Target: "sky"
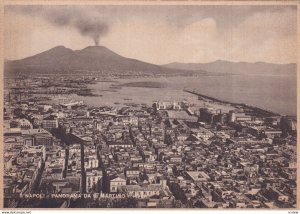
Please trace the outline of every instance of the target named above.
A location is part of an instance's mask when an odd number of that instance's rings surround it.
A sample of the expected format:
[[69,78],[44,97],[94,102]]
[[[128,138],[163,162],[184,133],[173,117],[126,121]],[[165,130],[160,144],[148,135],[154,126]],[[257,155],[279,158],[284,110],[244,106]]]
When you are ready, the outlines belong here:
[[95,41],[104,46],[123,56],[157,64],[165,64],[173,62],[192,63],[202,63],[220,60],[253,62],[290,63],[296,62],[297,42],[297,6],[280,5],[254,6],[191,5],[187,6],[177,5],[158,5],[86,6],[81,5],[71,6],[35,5],[31,6],[11,5],[4,8],[4,54],[6,59],[21,59],[41,52],[60,45],[76,50],[95,44]]

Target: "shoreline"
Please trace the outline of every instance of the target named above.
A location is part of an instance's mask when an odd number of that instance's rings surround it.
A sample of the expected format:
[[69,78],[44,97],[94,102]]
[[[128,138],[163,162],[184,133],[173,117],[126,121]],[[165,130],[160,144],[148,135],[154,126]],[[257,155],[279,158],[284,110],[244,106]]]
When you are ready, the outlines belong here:
[[[284,116],[280,114],[269,110],[264,109],[254,106],[243,103],[239,103],[231,102],[225,100],[221,100],[214,97],[209,96],[198,93],[200,92],[191,91],[193,90],[183,89],[184,92],[192,94],[205,99],[210,100],[214,102],[218,102],[219,103],[228,105],[228,104],[234,107],[241,107],[249,109],[260,114],[265,115],[268,117],[277,116]],[[290,115],[285,115],[288,116],[292,116]],[[295,117],[297,116],[293,116],[291,117]]]

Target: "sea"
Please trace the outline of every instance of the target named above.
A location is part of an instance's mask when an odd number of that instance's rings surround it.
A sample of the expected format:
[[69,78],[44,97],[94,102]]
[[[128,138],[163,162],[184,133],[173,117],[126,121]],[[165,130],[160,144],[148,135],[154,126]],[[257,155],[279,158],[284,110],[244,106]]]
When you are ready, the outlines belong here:
[[[138,104],[145,104],[150,105],[157,101],[181,101],[185,100],[191,103],[198,103],[198,97],[183,91],[185,89],[193,90],[201,94],[213,97],[222,100],[237,103],[242,103],[268,110],[284,115],[296,116],[297,112],[297,80],[296,75],[214,75],[188,76],[162,77],[150,77],[119,79],[115,79],[111,82],[107,81],[99,81],[95,84],[89,86],[97,96],[93,97],[79,96],[75,95],[74,99],[82,100],[90,106],[117,105],[115,106],[133,103]],[[141,83],[135,85],[138,81]]]

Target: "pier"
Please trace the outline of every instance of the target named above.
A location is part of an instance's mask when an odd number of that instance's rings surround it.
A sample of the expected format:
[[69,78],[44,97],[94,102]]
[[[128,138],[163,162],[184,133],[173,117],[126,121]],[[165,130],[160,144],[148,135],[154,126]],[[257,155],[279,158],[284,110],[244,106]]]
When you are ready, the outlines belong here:
[[253,106],[248,105],[243,103],[235,103],[218,99],[216,98],[201,94],[195,91],[196,90],[183,89],[183,91],[197,96],[205,99],[210,100],[214,102],[218,102],[219,103],[228,105],[228,104],[235,107],[241,107],[245,109],[247,109],[254,112],[259,116],[268,117],[276,116],[280,116],[280,114],[272,112],[272,111],[267,110],[263,109]]

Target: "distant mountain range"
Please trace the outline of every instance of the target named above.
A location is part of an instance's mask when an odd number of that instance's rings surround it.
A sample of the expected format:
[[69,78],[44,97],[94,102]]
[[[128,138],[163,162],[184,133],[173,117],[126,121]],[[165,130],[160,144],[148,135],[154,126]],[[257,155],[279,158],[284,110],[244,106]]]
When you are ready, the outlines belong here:
[[200,70],[204,70],[209,72],[213,72],[225,74],[252,74],[259,75],[257,74],[268,75],[296,75],[297,68],[295,63],[285,64],[276,64],[261,62],[252,63],[244,62],[233,62],[221,60],[218,60],[213,62],[207,63],[178,63],[176,62],[164,65],[162,66],[169,68],[173,68],[185,70],[193,70],[195,71]]
[[219,60],[211,63],[172,63],[164,65],[157,65],[140,61],[138,60],[124,57],[114,52],[103,46],[90,46],[80,50],[72,50],[63,46],[58,46],[33,56],[18,60],[10,60],[5,62],[5,75],[11,75],[22,74],[24,75],[40,73],[55,74],[65,74],[69,73],[76,74],[83,74],[88,71],[99,73],[105,75],[138,75],[142,76],[149,75],[189,75],[210,73],[229,74],[245,74],[296,75],[296,64],[275,64],[260,62],[255,63],[239,62],[232,62]]
[[184,71],[177,69],[168,68],[161,66],[144,62],[134,59],[123,57],[103,46],[90,46],[80,50],[73,50],[66,48],[63,46],[58,46],[51,49],[33,56],[25,58],[20,60],[8,61],[5,64],[5,70],[6,74],[19,74],[50,73],[48,74],[57,73],[74,73],[83,74],[87,71],[101,72],[103,74],[132,75],[159,75],[192,74],[196,72],[192,71]]

